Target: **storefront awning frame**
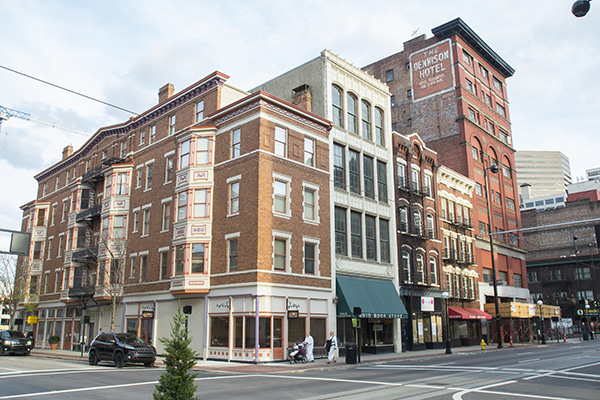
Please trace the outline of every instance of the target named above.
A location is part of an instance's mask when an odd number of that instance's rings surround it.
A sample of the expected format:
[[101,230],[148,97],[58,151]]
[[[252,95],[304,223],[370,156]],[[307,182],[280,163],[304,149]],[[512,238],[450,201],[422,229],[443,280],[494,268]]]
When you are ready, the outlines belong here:
[[361,307],[361,313],[357,318],[407,318],[408,314],[404,305],[392,281],[388,280],[362,277],[338,274],[336,278],[336,292],[338,297],[337,310],[337,315],[341,317],[356,317],[353,313],[355,307]]

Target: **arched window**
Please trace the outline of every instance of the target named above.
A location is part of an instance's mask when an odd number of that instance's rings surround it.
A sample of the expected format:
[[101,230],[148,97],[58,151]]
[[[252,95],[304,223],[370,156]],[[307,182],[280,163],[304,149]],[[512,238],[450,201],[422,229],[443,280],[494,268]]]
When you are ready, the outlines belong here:
[[417,254],[416,259],[416,275],[417,283],[422,284],[424,283],[424,258],[422,254]]
[[385,145],[384,134],[384,122],[383,111],[379,108],[375,108],[375,127],[376,143],[379,145],[383,146]]
[[431,256],[429,260],[430,274],[430,283],[433,285],[437,285],[437,262],[436,257],[432,256]]
[[421,214],[419,210],[414,210],[413,213],[414,233],[418,235],[422,235],[422,223]]
[[427,216],[427,237],[432,239],[435,237],[435,233],[434,220],[433,215],[428,213]]
[[343,127],[343,103],[342,90],[338,86],[332,85],[332,120],[335,126]]
[[368,140],[372,140],[371,123],[371,107],[369,103],[363,100],[361,109],[362,129],[362,137]]
[[477,138],[473,138],[472,143],[472,156],[474,160],[480,160],[482,151],[482,147],[480,142]]
[[502,173],[504,174],[502,175],[510,179],[512,179],[511,172],[511,164],[509,159],[505,156],[503,158]]
[[408,230],[408,222],[407,207],[403,206],[404,207],[400,207],[399,212],[400,228],[401,232],[407,232]]
[[408,251],[404,250],[403,252],[402,250],[402,258],[401,262],[402,262],[403,277],[405,282],[411,282],[411,275],[410,258],[410,254]]
[[348,93],[347,98],[347,115],[348,131],[355,134],[358,134],[358,112],[357,108],[358,102],[356,98],[353,94]]

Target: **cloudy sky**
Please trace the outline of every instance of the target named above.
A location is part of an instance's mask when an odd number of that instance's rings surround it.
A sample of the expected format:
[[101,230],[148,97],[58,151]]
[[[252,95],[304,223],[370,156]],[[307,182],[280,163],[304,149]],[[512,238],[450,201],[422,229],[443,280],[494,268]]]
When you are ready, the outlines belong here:
[[[360,67],[399,51],[413,33],[431,35],[431,29],[459,16],[517,71],[507,82],[515,148],[526,150],[560,150],[570,158],[574,177],[585,175],[586,169],[600,166],[598,135],[600,48],[600,4],[593,4],[588,17],[574,18],[569,10],[573,0],[487,1],[478,0],[384,1],[243,0],[215,1],[193,0],[167,1],[144,0],[62,1],[28,1],[0,0],[2,49],[0,53],[0,65],[140,113],[156,104],[158,88],[169,82],[182,89],[216,70],[231,75],[230,84],[247,90],[317,56],[322,49],[329,49]],[[58,161],[65,146],[71,143],[76,149],[84,143],[86,136],[13,118],[3,123],[0,141],[0,229],[20,229],[20,206],[35,198],[37,185],[32,176]],[[92,132],[98,128],[129,119],[129,114],[43,84],[0,68],[0,105]]]

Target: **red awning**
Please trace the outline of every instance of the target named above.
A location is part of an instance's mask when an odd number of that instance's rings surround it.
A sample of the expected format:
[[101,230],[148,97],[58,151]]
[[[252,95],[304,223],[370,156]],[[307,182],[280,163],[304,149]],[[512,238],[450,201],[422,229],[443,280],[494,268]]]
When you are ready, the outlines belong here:
[[465,309],[467,310],[474,315],[475,315],[475,318],[480,319],[492,319],[492,316],[489,314],[479,309]]
[[449,307],[448,310],[449,318],[452,319],[476,319],[476,316],[467,309],[451,307]]

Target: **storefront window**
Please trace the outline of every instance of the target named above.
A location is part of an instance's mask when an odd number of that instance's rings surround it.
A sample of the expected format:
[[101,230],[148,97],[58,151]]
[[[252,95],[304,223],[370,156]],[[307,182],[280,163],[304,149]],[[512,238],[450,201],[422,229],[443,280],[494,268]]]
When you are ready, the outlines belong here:
[[296,319],[288,319],[288,342],[291,346],[294,342],[295,343],[304,341],[306,329],[305,331],[305,318],[298,318]]
[[[271,347],[271,317],[261,317],[259,320],[259,345],[262,349]],[[255,348],[255,317],[246,317],[246,339],[245,348]]]
[[235,320],[235,345],[234,347],[238,348],[242,348],[243,342],[243,317],[236,317]]
[[413,314],[413,343],[417,344],[418,343],[424,343],[424,327],[423,318],[422,314]]
[[315,346],[324,346],[326,342],[327,335],[326,328],[326,318],[312,318],[310,321],[310,332],[315,342]]
[[229,343],[229,317],[211,317],[211,346],[228,347]]
[[127,328],[126,332],[129,333],[131,333],[137,335],[138,329],[138,322],[137,318],[133,319],[127,319]]

